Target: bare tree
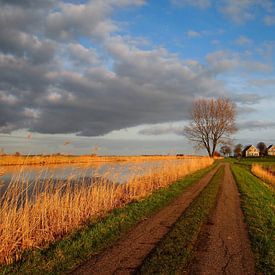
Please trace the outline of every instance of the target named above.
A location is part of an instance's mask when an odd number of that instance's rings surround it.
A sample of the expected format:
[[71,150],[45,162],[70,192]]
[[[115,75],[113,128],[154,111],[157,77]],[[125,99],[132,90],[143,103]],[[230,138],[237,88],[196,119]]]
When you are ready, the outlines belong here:
[[242,156],[242,152],[243,146],[242,144],[237,144],[234,149],[234,155],[237,157],[241,157]]
[[259,151],[260,156],[265,156],[267,148],[266,144],[263,142],[259,142],[257,145],[257,147]]
[[188,126],[185,127],[184,135],[191,141],[194,142],[197,148],[205,148],[207,151],[209,156],[213,157],[216,147],[220,144],[228,144],[230,141],[230,136],[237,131],[235,123],[236,113],[235,105],[228,99],[224,98],[219,98],[217,99],[199,99],[194,102],[193,107],[191,114],[191,120]]
[[231,147],[227,145],[223,145],[222,147],[221,145],[220,152],[225,156],[230,156],[230,155],[232,152]]

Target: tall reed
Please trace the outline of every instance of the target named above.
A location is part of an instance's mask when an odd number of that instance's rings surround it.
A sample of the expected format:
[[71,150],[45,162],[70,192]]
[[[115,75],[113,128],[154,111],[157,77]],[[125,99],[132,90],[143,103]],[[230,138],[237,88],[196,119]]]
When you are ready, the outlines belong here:
[[268,168],[266,168],[258,164],[252,164],[252,166],[251,170],[253,174],[261,179],[265,182],[270,184],[271,186],[275,188],[275,176],[273,171],[268,170]]
[[[69,178],[65,180],[55,180],[53,177],[45,181],[41,181],[38,176],[34,182],[30,182],[22,176],[23,171],[19,177],[12,179],[0,203],[0,264],[7,264],[20,259],[24,250],[34,248],[41,248],[53,241],[79,228],[87,222],[94,218],[103,217],[108,212],[115,208],[121,207],[126,204],[134,200],[140,200],[160,188],[168,186],[177,180],[184,177],[189,174],[211,165],[214,160],[207,158],[197,158],[183,161],[165,161],[156,167],[151,167],[144,175],[144,169],[136,165],[126,183],[122,184],[116,184],[116,177],[121,176],[113,171],[106,171],[104,177],[97,177],[91,185],[91,179],[85,175],[77,181]],[[113,182],[109,182],[110,175],[112,176]]]
[[104,162],[127,161],[135,162],[146,161],[167,160],[187,158],[194,158],[194,156],[187,156],[165,155],[159,155],[137,156],[108,156],[86,155],[69,155],[55,154],[53,155],[0,155],[0,165],[4,166],[7,165],[43,165],[45,166],[51,164],[63,164],[78,163]]

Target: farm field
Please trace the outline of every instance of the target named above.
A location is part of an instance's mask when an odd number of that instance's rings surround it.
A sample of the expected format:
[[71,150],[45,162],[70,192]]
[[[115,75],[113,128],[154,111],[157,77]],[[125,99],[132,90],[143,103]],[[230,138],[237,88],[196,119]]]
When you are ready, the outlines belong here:
[[[53,179],[47,182],[46,192],[33,192],[37,197],[29,200],[25,199],[24,203],[18,201],[8,204],[14,198],[20,194],[20,189],[17,183],[1,206],[1,220],[3,221],[1,229],[1,248],[2,262],[0,270],[2,274],[53,273],[60,273],[71,271],[75,274],[100,274],[100,271],[111,273],[118,269],[142,274],[178,272],[195,272],[227,270],[236,274],[243,267],[243,272],[258,273],[271,274],[275,269],[274,256],[274,191],[268,182],[264,182],[253,175],[251,169],[254,163],[272,165],[272,159],[243,159],[239,161],[232,159],[218,160],[214,163],[209,158],[200,158],[199,166],[197,161],[165,161],[163,166],[150,167],[147,173],[132,178],[127,183],[113,185],[106,181],[97,182],[93,189],[82,182],[77,189],[71,185],[64,189],[48,187],[53,184]],[[223,238],[224,248],[219,245],[219,238]],[[15,228],[11,235],[7,228]],[[208,260],[212,258],[218,259],[217,263]],[[16,232],[25,232],[29,233],[24,235]],[[228,196],[234,198],[227,201]],[[30,227],[37,221],[36,226]],[[241,195],[239,200],[238,189]],[[232,256],[237,254],[241,257]],[[128,257],[130,252],[132,257]],[[242,254],[237,253],[241,250]]]

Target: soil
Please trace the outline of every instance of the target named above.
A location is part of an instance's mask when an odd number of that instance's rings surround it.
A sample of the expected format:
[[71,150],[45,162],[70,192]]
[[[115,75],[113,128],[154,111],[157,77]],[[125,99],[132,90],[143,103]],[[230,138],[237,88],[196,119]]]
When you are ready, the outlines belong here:
[[174,224],[184,211],[210,181],[219,168],[216,167],[196,183],[185,190],[183,194],[166,207],[148,219],[142,221],[132,230],[125,236],[119,240],[112,246],[99,255],[95,256],[80,266],[71,273],[73,274],[131,274],[140,266],[145,258],[155,246],[164,236],[169,231],[170,227]]
[[196,251],[194,255],[194,259],[189,268],[187,274],[232,274],[236,275],[241,274],[255,274],[253,254],[251,250],[246,227],[244,220],[243,214],[240,207],[240,198],[229,164],[226,164],[224,178],[216,206],[208,222],[201,231]]

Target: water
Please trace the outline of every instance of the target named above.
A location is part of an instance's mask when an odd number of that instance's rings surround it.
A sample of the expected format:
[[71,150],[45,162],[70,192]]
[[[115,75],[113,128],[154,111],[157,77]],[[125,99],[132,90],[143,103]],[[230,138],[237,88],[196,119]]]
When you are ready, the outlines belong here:
[[[27,183],[30,185],[34,182],[42,182],[50,179],[54,182],[60,180],[75,182],[85,179],[101,179],[103,178],[111,182],[123,184],[128,181],[130,177],[143,175],[149,173],[150,170],[159,168],[164,165],[168,161],[159,160],[161,161],[128,162],[112,162],[85,164],[52,165],[42,166],[10,166],[0,167],[0,188],[2,193],[6,190],[10,182],[18,182]],[[183,162],[187,160],[168,160],[169,162]]]

